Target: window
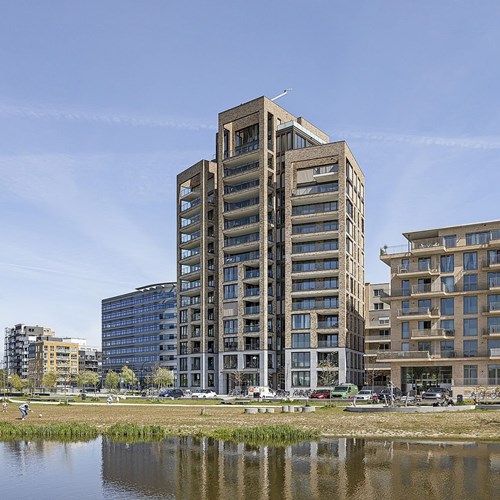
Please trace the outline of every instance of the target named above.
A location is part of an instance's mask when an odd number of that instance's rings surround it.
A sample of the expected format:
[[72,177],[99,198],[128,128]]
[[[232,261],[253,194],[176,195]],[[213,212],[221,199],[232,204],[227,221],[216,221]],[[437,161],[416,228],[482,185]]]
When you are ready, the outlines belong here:
[[232,281],[236,281],[238,278],[238,270],[237,266],[233,266],[224,269],[224,280],[225,282]]
[[[423,300],[418,300],[418,310],[419,314],[427,314],[430,312],[431,308],[431,300],[427,299]],[[441,299],[444,300],[448,300],[446,299]]]
[[310,327],[310,314],[296,314],[292,315],[292,329],[309,329]]
[[186,371],[188,370],[188,366],[187,363],[188,359],[186,358],[179,358],[179,370],[182,371]]
[[454,313],[454,299],[452,298],[442,298],[441,301],[441,314],[444,315],[453,315]]
[[441,272],[453,272],[454,268],[454,255],[445,255],[440,257],[440,266]]
[[478,265],[477,252],[467,252],[463,254],[463,266],[465,271],[470,270],[476,270],[478,269]]
[[409,322],[403,322],[401,323],[402,333],[402,337],[403,339],[407,339],[410,338]]
[[465,340],[464,339],[463,344],[464,357],[476,357],[477,355],[477,347],[478,345],[477,340]]
[[500,287],[500,273],[498,272],[489,272],[487,276],[488,282],[488,286],[489,288],[493,288]]
[[497,295],[488,295],[488,311],[491,312],[496,311],[500,311],[500,295],[496,294]]
[[463,335],[466,336],[477,336],[478,334],[478,322],[477,318],[468,318],[463,320]]
[[374,289],[373,292],[373,296],[375,297],[379,297],[383,291],[382,289]]
[[404,258],[400,260],[402,261],[401,262],[400,271],[409,271],[409,260],[408,258]]
[[238,341],[237,337],[229,337],[224,339],[224,350],[227,351],[236,351],[238,347]]
[[237,334],[238,330],[238,322],[237,318],[232,320],[225,320],[224,323],[224,334]]
[[488,252],[488,265],[500,264],[500,250],[491,250],[489,251]]
[[431,342],[427,341],[419,341],[417,348],[419,349],[417,350],[422,352],[426,351],[430,353],[431,351]]
[[456,235],[448,235],[443,237],[443,242],[445,247],[448,248],[456,247]]
[[478,282],[478,275],[476,274],[472,274],[468,275],[464,275],[463,279],[464,285],[464,291],[475,291],[477,290]]
[[463,299],[463,304],[464,314],[477,314],[478,310],[477,296],[465,296]]
[[440,343],[441,352],[441,356],[444,357],[449,357],[447,358],[453,357],[454,351],[454,341],[452,340],[442,340]]
[[310,346],[310,334],[308,333],[294,333],[296,334],[292,334],[292,348],[309,348]]
[[308,371],[296,371],[292,372],[292,386],[297,387],[309,387],[310,385],[310,372]]
[[409,352],[410,350],[410,346],[408,342],[402,342],[401,345],[401,350],[404,352]]
[[401,281],[402,291],[402,296],[409,296],[411,288],[410,287],[410,281],[408,280],[403,280]]
[[452,319],[444,319],[440,321],[440,327],[443,331],[444,334],[453,335],[454,333],[454,320]]
[[237,356],[235,355],[227,355],[229,356],[224,356],[223,361],[224,370],[225,369],[236,369],[237,367]]
[[384,309],[384,304],[382,303],[375,303],[374,305],[374,309],[376,310],[380,310]]
[[477,376],[478,378],[478,366],[476,365],[464,365],[464,385],[477,385],[478,383]]
[[495,317],[497,318],[488,318],[487,321],[487,331],[489,334],[494,333],[500,333],[500,317]]
[[492,365],[488,365],[488,384],[491,385],[500,385],[500,364],[490,364]]
[[475,233],[470,233],[466,234],[466,245],[473,245],[484,244],[489,242],[490,233],[488,232],[477,232]]
[[238,296],[238,286],[236,285],[225,285],[224,288],[224,299],[230,299],[237,298]]
[[418,271],[427,271],[431,269],[431,259],[428,257],[424,257],[426,258],[419,258],[418,261]]
[[310,353],[308,352],[292,352],[292,368],[310,368]]
[[447,293],[450,293],[454,291],[454,277],[452,276],[448,276],[446,277],[442,277],[441,280],[441,290]]

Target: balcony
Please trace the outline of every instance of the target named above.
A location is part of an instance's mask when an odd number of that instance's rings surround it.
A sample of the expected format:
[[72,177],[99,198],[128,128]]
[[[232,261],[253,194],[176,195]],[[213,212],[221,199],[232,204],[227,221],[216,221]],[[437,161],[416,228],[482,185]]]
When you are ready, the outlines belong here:
[[384,351],[377,354],[377,360],[386,361],[414,360],[430,359],[430,353],[427,351],[388,351],[386,352]]
[[186,201],[181,201],[180,210],[181,217],[186,218],[190,218],[191,213],[193,215],[200,210],[201,206],[201,197],[190,202]]
[[440,282],[435,284],[419,284],[411,286],[411,295],[426,296],[437,296],[449,293],[453,293],[455,290],[455,286],[440,286]]
[[500,267],[500,255],[494,254],[495,255],[491,255],[488,259],[483,260],[482,267],[483,269],[496,268]]
[[306,276],[310,273],[315,273],[314,276],[326,276],[331,275],[332,271],[338,271],[338,259],[332,259],[324,261],[323,260],[313,261],[301,261],[292,263],[292,272],[294,275],[298,275],[302,273],[309,273]]
[[338,341],[331,339],[333,340],[318,340],[317,343],[317,347],[320,348],[337,348],[338,346]]
[[259,155],[259,151],[263,144],[257,140],[255,140],[236,146],[233,150],[225,151],[223,161],[225,165],[231,165],[243,162],[248,162],[255,161]]
[[365,336],[365,343],[391,343],[391,336],[389,335],[372,335],[368,336]]
[[492,325],[485,329],[483,329],[483,335],[488,336],[500,336],[500,325]]
[[292,206],[292,220],[295,220],[305,218],[310,219],[316,221],[326,221],[332,218],[332,213],[337,212],[338,208],[338,204],[335,200],[330,202],[313,204],[305,205],[298,205]]
[[299,243],[294,243],[292,246],[292,260],[299,260],[303,259],[312,258],[311,253],[321,253],[323,258],[332,257],[338,254],[338,240],[328,240],[326,241],[309,242]]
[[260,256],[260,255],[259,251],[255,251],[253,252],[249,252],[238,254],[230,254],[225,256],[224,259],[224,264],[228,264],[240,262],[244,262],[254,260],[259,260]]
[[249,306],[244,308],[244,314],[247,315],[256,315],[260,314],[260,306]]
[[224,248],[242,246],[246,248],[251,247],[255,249],[259,248],[260,232],[249,234],[241,236],[229,237],[224,239]]
[[446,251],[446,247],[443,238],[428,238],[422,239],[414,240],[410,242],[412,254],[429,254],[442,253]]
[[337,193],[339,188],[338,182],[331,182],[327,183],[323,183],[301,187],[297,187],[293,193],[293,196],[300,196],[315,195],[326,194]]
[[338,164],[332,164],[330,165],[326,165],[315,167],[313,170],[313,178],[318,181],[329,181],[333,180],[337,177],[338,173]]
[[398,319],[410,319],[431,318],[440,318],[440,312],[439,308],[417,308],[415,309],[398,309],[397,315]]
[[449,338],[454,337],[455,330],[451,329],[413,329],[411,332],[411,337],[413,340],[422,339],[445,339]]
[[408,278],[417,277],[421,277],[436,276],[440,274],[439,267],[429,266],[410,267],[398,266],[396,273],[398,277]]

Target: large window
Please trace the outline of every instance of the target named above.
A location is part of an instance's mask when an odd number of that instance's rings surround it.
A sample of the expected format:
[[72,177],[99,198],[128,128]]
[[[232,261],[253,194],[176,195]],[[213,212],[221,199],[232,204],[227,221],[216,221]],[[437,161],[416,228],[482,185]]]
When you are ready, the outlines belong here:
[[224,288],[224,299],[230,299],[237,298],[238,296],[238,286],[236,285],[225,285]]
[[236,369],[237,367],[237,357],[238,356],[234,355],[223,356],[223,363],[224,369]]
[[477,314],[478,310],[478,305],[477,296],[465,296],[463,299],[463,306],[464,314]]
[[492,272],[488,273],[488,286],[489,288],[493,288],[500,287],[500,273],[498,272]]
[[292,386],[295,387],[309,387],[310,385],[310,372],[308,371],[296,371],[292,372]]
[[466,318],[468,319],[464,319],[463,326],[463,335],[466,336],[477,336],[478,334],[478,322],[477,318]]
[[225,320],[224,323],[224,334],[237,334],[238,332],[238,321],[237,319],[234,319],[230,320]]
[[410,335],[409,322],[402,322],[401,324],[402,334],[402,338],[405,339],[411,338],[410,337]]
[[492,365],[488,365],[488,384],[491,385],[500,385],[500,364],[490,364]]
[[454,299],[452,298],[442,298],[441,301],[441,314],[446,316],[455,314],[454,313]]
[[295,333],[293,334],[292,335],[292,348],[309,348],[310,346],[310,334],[308,333]]
[[446,334],[450,335],[454,335],[454,320],[452,319],[444,319],[440,321],[440,327],[443,331]]
[[500,295],[496,294],[497,295],[488,295],[488,310],[489,312],[493,312],[500,311]]
[[292,352],[292,368],[310,368],[310,353],[308,352]]
[[485,244],[489,242],[490,234],[489,232],[477,232],[475,233],[470,233],[466,234],[466,245],[472,245]]
[[237,266],[233,266],[224,269],[224,280],[225,282],[230,281],[236,281],[238,278],[238,270]]
[[292,329],[296,330],[299,329],[309,329],[310,327],[310,314],[296,314],[292,315]]
[[476,291],[478,286],[478,275],[476,274],[471,274],[469,275],[464,275],[463,279],[464,287],[464,291]]
[[454,291],[454,277],[452,276],[447,276],[445,277],[441,277],[441,290],[447,293],[450,293]]
[[453,272],[454,268],[454,255],[445,255],[440,257],[440,264],[441,272]]
[[463,264],[464,270],[476,270],[478,269],[478,265],[477,252],[468,252],[463,254]]
[[478,351],[478,344],[477,340],[464,340],[463,343],[463,353],[464,357],[477,357]]
[[428,257],[424,257],[426,258],[419,258],[418,261],[418,271],[427,271],[431,269],[431,259]]
[[478,381],[478,366],[476,365],[464,365],[464,385],[477,385]]

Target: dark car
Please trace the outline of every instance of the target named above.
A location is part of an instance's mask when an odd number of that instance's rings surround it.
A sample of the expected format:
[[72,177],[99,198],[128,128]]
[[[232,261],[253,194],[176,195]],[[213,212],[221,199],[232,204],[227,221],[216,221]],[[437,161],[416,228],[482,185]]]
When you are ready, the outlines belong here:
[[183,391],[180,389],[169,389],[162,391],[159,393],[159,397],[169,398],[170,399],[177,399],[183,397],[184,395]]
[[444,388],[438,387],[431,387],[423,393],[422,398],[424,400],[433,400],[435,401],[443,399],[445,396],[449,396],[449,390]]
[[[380,396],[379,396],[382,401],[385,399],[389,401],[391,397],[391,388],[387,387],[380,391]],[[392,394],[394,398],[394,399],[399,400],[403,394],[402,393],[401,389],[397,387],[392,387]]]
[[330,397],[330,390],[328,389],[317,389],[311,393],[309,397],[313,399],[329,399]]

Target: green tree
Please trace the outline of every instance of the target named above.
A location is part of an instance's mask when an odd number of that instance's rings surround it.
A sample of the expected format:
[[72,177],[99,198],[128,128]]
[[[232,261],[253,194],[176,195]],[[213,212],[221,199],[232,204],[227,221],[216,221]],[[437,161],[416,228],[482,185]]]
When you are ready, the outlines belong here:
[[110,389],[117,389],[120,382],[120,375],[114,371],[112,370],[111,370],[107,372],[105,382],[106,387]]
[[13,374],[10,379],[11,386],[17,391],[21,391],[25,386],[26,385],[26,381],[21,378],[18,374]]
[[44,388],[53,389],[56,387],[57,381],[58,378],[56,373],[52,371],[49,371],[43,375],[42,380],[42,384]]
[[174,382],[174,373],[166,368],[157,366],[154,370],[152,376],[154,385],[160,389],[164,387],[172,386]]
[[100,379],[99,374],[93,371],[87,369],[86,374],[87,380],[86,384],[88,385],[92,385],[94,388],[94,392],[95,392]]
[[124,384],[130,387],[131,386],[136,386],[137,384],[137,378],[133,370],[129,368],[126,365],[122,367],[122,369],[120,375],[122,379]]

